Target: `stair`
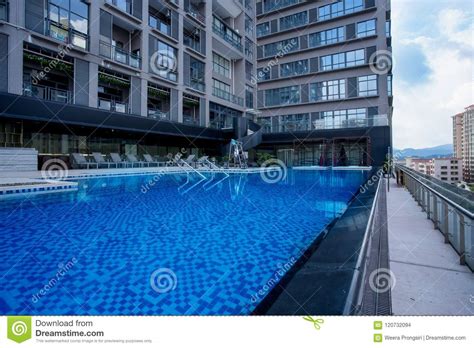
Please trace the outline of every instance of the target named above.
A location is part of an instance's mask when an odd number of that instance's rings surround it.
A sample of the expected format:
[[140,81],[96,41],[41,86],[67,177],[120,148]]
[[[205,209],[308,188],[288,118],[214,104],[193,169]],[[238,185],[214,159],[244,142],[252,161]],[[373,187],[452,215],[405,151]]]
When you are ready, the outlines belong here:
[[31,148],[0,148],[0,172],[9,171],[38,171],[38,150]]

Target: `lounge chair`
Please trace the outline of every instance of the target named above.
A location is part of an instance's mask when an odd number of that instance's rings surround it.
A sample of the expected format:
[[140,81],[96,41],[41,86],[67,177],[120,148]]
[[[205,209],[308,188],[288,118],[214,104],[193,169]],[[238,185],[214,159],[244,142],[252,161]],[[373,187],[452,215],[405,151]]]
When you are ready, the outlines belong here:
[[182,158],[177,162],[183,162],[189,165],[190,166],[194,166],[195,159],[195,155],[189,155],[186,159],[182,159]]
[[143,157],[145,161],[148,165],[148,166],[153,165],[155,165],[159,167],[163,162],[160,162],[153,160],[152,156],[148,154],[144,154]]
[[98,169],[99,167],[98,163],[94,162],[87,161],[83,154],[77,153],[71,153],[72,159],[73,168],[85,168],[90,169],[91,165],[92,166]]
[[150,165],[146,162],[138,160],[135,155],[131,154],[126,154],[126,157],[129,163],[130,162],[133,168],[136,163],[137,165],[138,163],[139,167],[143,167],[145,165],[149,166]]
[[109,168],[112,166],[110,165],[115,165],[116,169],[118,166],[118,164],[113,162],[107,161],[106,161],[101,153],[95,152],[91,154],[98,165],[99,167],[103,166]]
[[199,166],[208,167],[208,156],[203,156],[199,158],[198,158],[196,162],[196,165]]
[[114,163],[118,166],[118,165],[126,167],[131,164],[127,161],[123,161],[121,157],[118,153],[110,153],[110,157]]

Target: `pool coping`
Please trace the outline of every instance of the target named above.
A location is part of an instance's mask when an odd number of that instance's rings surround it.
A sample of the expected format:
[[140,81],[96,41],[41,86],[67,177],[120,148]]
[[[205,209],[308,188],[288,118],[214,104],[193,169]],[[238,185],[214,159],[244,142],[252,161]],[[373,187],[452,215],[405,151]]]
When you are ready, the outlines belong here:
[[305,315],[309,314],[328,315],[340,315],[345,314],[347,303],[353,295],[353,278],[357,272],[359,258],[358,249],[362,245],[367,233],[367,226],[377,190],[378,182],[372,185],[362,184],[359,189],[353,196],[343,214],[331,222],[316,238],[287,273],[280,280],[255,308],[251,315]]

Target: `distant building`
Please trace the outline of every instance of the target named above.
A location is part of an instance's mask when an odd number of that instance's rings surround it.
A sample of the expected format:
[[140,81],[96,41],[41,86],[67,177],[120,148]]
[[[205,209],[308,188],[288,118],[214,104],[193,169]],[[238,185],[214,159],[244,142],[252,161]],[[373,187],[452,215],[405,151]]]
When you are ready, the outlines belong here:
[[431,175],[431,159],[425,159],[409,157],[405,159],[406,166],[423,174],[430,175]]
[[467,107],[464,112],[453,116],[453,137],[454,153],[455,157],[462,159],[463,167],[463,180],[470,183],[474,182],[474,105]]
[[456,184],[462,181],[463,176],[462,163],[462,158],[439,158],[431,160],[430,175],[438,179],[446,182],[452,184]]

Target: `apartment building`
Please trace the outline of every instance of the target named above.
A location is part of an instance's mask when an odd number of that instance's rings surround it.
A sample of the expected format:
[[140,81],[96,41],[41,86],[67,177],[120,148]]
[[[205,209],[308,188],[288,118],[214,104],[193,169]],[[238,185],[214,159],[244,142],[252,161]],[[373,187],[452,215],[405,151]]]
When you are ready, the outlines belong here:
[[461,182],[463,178],[463,170],[462,159],[458,158],[436,158],[431,161],[431,175],[436,178],[442,181],[452,184],[456,184]]
[[464,112],[453,116],[453,140],[455,157],[462,159],[463,173],[463,179],[465,182],[472,183],[474,182],[474,104],[465,108]]
[[363,165],[382,164],[391,149],[392,87],[391,58],[391,21],[390,0],[329,0],[313,1],[291,0],[258,0],[257,5],[257,66],[259,122],[264,130],[262,148],[275,151],[290,152],[297,164],[318,165]]
[[416,158],[409,157],[405,159],[405,165],[410,168],[419,172],[426,175],[432,175],[432,159],[428,159]]
[[[256,86],[252,84],[252,78],[256,73],[256,30],[254,2],[249,0],[101,0],[97,1],[75,0],[24,0],[0,1],[0,146],[14,147],[19,146],[36,148],[40,154],[51,156],[67,155],[72,152],[125,152],[164,155],[182,148],[216,154],[233,138],[244,138],[251,127],[248,120],[255,114]],[[258,144],[258,137],[254,135],[255,140],[247,139],[250,145]]]

